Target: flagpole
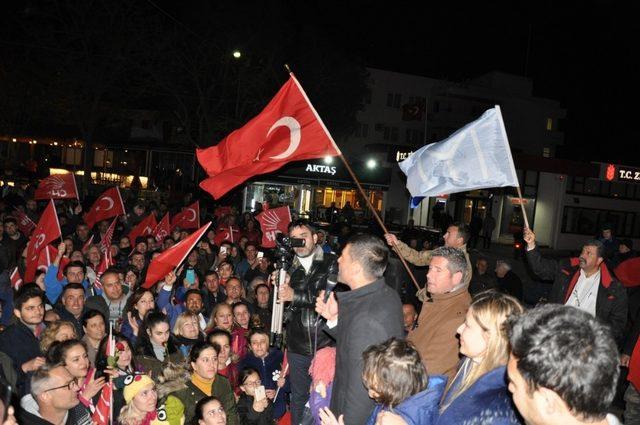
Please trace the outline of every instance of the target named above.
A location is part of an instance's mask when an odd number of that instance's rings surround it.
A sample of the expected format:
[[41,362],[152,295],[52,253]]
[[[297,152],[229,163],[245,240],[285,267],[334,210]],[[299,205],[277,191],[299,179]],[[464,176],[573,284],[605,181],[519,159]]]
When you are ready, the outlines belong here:
[[[291,77],[294,81],[323,129],[330,140],[332,144],[348,171],[351,177],[354,181],[361,194],[366,201],[367,205],[378,223],[386,234],[390,233],[379,216],[377,212],[371,203],[360,183],[354,172],[339,148],[317,112],[310,101],[304,90],[293,74],[288,64],[284,64],[284,66]],[[393,244],[392,247],[398,256],[406,271],[418,291],[422,289],[418,283],[405,260],[402,256],[397,245]]]
[[[115,356],[115,342],[113,339],[113,323],[109,320],[109,351],[108,356]],[[111,387],[111,397],[109,405],[110,412],[109,417],[109,425],[113,425],[113,381],[110,375],[109,380],[109,384]]]
[[[342,153],[340,153],[339,156],[349,173],[351,177],[354,181],[359,191],[362,196],[366,201],[367,205],[372,213],[374,217],[383,230],[385,234],[390,233],[382,220],[373,206],[369,198],[365,192],[358,179],[346,159]],[[406,270],[410,278],[418,291],[422,289],[415,278],[408,265],[406,261],[401,254],[397,245],[393,244],[392,246],[398,257],[402,263]]]
[[530,229],[528,219],[525,208],[523,197],[522,195],[520,186],[516,186],[516,188],[520,201],[520,205],[524,220],[526,228]]

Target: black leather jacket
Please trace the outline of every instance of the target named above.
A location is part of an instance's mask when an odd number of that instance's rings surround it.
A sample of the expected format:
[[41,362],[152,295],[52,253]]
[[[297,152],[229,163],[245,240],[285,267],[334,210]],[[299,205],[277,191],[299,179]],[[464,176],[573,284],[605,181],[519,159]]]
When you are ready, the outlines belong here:
[[[293,301],[287,306],[286,337],[287,347],[290,352],[307,356],[313,356],[315,346],[317,313],[315,311],[315,301],[320,292],[325,289],[330,267],[337,273],[337,257],[333,254],[323,252],[322,248],[317,247],[314,253],[314,257],[310,272],[306,273],[304,268],[296,257],[288,271],[290,278],[290,285],[294,291]],[[321,330],[325,319],[321,319],[318,324],[317,335],[317,350],[328,345],[333,341]]]

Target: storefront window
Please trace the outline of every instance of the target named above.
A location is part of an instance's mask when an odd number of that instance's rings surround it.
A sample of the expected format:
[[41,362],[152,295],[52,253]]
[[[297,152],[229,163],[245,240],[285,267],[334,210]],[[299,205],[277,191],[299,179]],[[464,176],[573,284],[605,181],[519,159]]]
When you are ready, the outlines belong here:
[[562,233],[572,233],[593,236],[597,236],[600,230],[605,223],[611,225],[615,235],[622,237],[640,237],[640,227],[638,224],[640,220],[640,214],[627,212],[574,207],[565,207],[563,212]]

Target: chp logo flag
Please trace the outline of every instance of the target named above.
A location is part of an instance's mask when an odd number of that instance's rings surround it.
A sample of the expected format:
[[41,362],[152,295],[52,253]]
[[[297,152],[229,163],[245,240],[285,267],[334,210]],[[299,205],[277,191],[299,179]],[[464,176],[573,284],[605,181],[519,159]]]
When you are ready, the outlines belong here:
[[54,174],[42,179],[35,192],[34,197],[35,200],[50,199],[66,199],[73,198],[78,199],[78,192],[74,175],[73,173],[65,173],[63,174]]
[[498,105],[486,111],[481,117],[455,132],[449,138],[437,143],[433,143],[423,147],[398,164],[401,169],[407,176],[407,188],[413,197],[426,196],[434,196],[484,188],[511,186],[515,187],[519,185],[500,109]]
[[262,246],[266,248],[272,248],[276,246],[276,237],[278,233],[282,233],[286,234],[288,230],[288,226],[291,221],[291,214],[288,206],[281,207],[267,210],[256,216],[256,218],[259,222],[262,230],[263,231]]
[[61,232],[55,207],[53,200],[50,200],[29,240],[27,247],[26,264],[26,269],[24,277],[25,282],[34,282],[36,269],[40,252],[49,244],[61,236]]
[[104,237],[100,241],[98,244],[98,248],[103,255],[110,251],[110,247],[112,242],[114,232],[117,221],[117,217],[114,219],[105,233]]
[[24,236],[29,237],[31,233],[36,227],[35,223],[22,211],[19,209],[14,207],[15,211],[14,215],[17,221],[17,225],[20,231]]
[[198,201],[185,208],[179,213],[175,215],[171,221],[171,229],[174,229],[176,227],[180,227],[180,229],[196,229],[200,227],[200,214],[199,201]]
[[210,193],[214,198],[219,199],[230,190],[255,175],[268,173],[278,169],[289,162],[340,155],[340,151],[292,72],[289,79],[264,109],[240,129],[234,131],[215,146],[204,149],[197,149],[197,159],[210,177],[200,183],[200,187]]
[[158,225],[154,214],[151,213],[129,232],[128,237],[132,244],[135,244],[136,237],[151,235],[153,231]]
[[153,258],[149,265],[144,283],[141,287],[149,288],[162,279],[172,270],[178,267],[192,250],[196,244],[203,236],[211,224],[211,222],[209,222],[187,237],[163,252],[159,255]]
[[114,187],[103,192],[93,204],[91,208],[84,216],[85,221],[91,230],[97,222],[121,215],[125,215],[125,208],[118,187]]
[[154,229],[151,234],[155,238],[157,242],[162,242],[170,234],[171,228],[170,229],[169,213],[166,213],[165,215]]

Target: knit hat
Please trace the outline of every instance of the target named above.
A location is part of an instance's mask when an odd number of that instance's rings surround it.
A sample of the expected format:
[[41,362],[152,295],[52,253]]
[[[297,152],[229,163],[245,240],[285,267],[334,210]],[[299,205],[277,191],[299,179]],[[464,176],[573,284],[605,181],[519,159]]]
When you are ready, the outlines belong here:
[[146,386],[155,384],[153,380],[147,375],[143,374],[136,375],[129,375],[125,377],[124,382],[125,386],[124,387],[123,393],[125,401],[127,404]]

